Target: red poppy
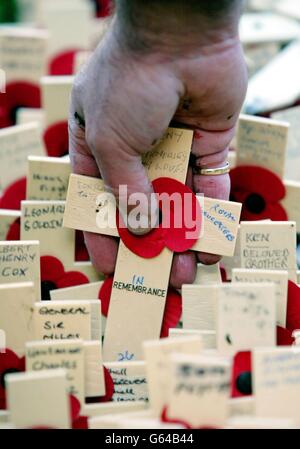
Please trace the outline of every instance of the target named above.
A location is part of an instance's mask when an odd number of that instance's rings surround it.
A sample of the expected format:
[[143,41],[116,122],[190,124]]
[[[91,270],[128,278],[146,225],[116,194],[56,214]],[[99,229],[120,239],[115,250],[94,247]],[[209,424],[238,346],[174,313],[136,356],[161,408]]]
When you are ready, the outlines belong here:
[[242,203],[243,205],[241,216],[241,220],[248,221],[252,221],[266,219],[270,219],[274,221],[286,221],[288,218],[286,212],[279,202],[285,197],[286,191],[281,179],[275,174],[269,170],[258,166],[239,166],[230,170],[231,186],[231,200]]
[[228,280],[226,269],[222,266],[220,266],[220,268],[221,278],[222,282],[230,282],[229,278]]
[[169,329],[175,328],[178,324],[182,315],[182,298],[180,294],[176,290],[169,288],[167,295],[165,308],[164,311],[163,321],[161,331],[160,338],[167,338],[169,335]]
[[210,426],[206,426],[196,427],[196,428],[192,426],[187,422],[183,420],[179,419],[173,418],[172,419],[167,416],[167,407],[164,407],[164,408],[161,414],[161,421],[164,423],[178,424],[187,429],[207,430],[213,430],[217,428]]
[[96,4],[96,13],[97,17],[106,17],[110,15],[112,10],[112,0],[94,0]]
[[76,55],[80,49],[69,49],[71,50],[66,50],[54,56],[51,60],[49,64],[49,75],[54,76],[69,75],[73,75],[74,71],[74,64]]
[[[237,353],[236,352],[233,362],[231,384],[231,396],[234,398],[247,396],[252,395],[252,370],[251,355],[251,351],[242,351]],[[290,330],[277,326],[277,346],[290,346],[294,343],[294,339]]]
[[300,289],[297,284],[289,280],[288,283],[288,293],[287,312],[286,327],[291,333],[295,330],[300,329]]
[[99,291],[98,298],[101,302],[101,312],[103,316],[107,317],[109,308],[110,301],[112,290],[114,276],[110,276],[105,279]]
[[68,154],[68,126],[67,121],[63,121],[55,123],[47,128],[44,134],[44,142],[47,150],[48,156],[55,157],[61,157]]
[[4,353],[0,353],[0,409],[6,409],[6,402],[5,379],[5,375],[10,373],[19,372],[25,372],[25,357],[19,358],[14,352],[7,348]]
[[14,182],[7,187],[2,194],[0,198],[0,208],[3,209],[16,210],[20,210],[21,206],[21,201],[25,200],[26,196],[26,178],[24,177]]
[[89,261],[90,259],[89,254],[86,247],[84,239],[84,235],[82,231],[76,230],[75,233],[75,260],[76,262],[80,262]]
[[293,336],[291,331],[285,328],[278,326],[277,327],[277,346],[292,346],[295,340]]
[[89,283],[89,279],[81,272],[73,271],[66,272],[63,265],[60,260],[55,257],[51,256],[43,256],[40,258],[41,270],[41,280],[42,300],[50,300],[50,291],[56,289],[64,288],[73,286],[85,284]]
[[20,231],[21,227],[20,218],[17,218],[10,226],[7,233],[6,238],[7,241],[16,241],[20,240]]
[[72,429],[88,429],[88,418],[85,416],[81,416],[80,413],[81,409],[81,405],[79,401],[75,396],[71,395],[69,395],[70,405],[70,411],[71,417]]
[[88,417],[86,416],[79,416],[77,419],[72,422],[72,429],[83,430],[87,430],[88,428]]
[[[167,338],[169,335],[169,329],[177,326],[181,317],[182,313],[182,299],[180,294],[176,290],[169,288],[167,294],[163,320],[162,324],[160,338]],[[100,289],[98,297],[101,302],[101,310],[103,315],[107,318],[113,283],[113,276],[109,276],[103,283]]]
[[[152,258],[158,256],[162,251],[166,247],[175,252],[184,252],[192,248],[197,241],[200,233],[202,220],[201,213],[201,208],[196,196],[187,186],[174,179],[168,178],[158,178],[152,182],[154,192],[160,195],[159,200],[160,209],[167,215],[162,214],[162,219],[160,225],[144,236],[136,236],[128,231],[118,211],[117,212],[117,225],[120,237],[127,248],[137,255],[144,258]],[[180,205],[175,209],[172,199],[172,195],[179,195],[180,201]],[[192,232],[197,236],[193,238],[187,238],[188,234]],[[185,223],[188,218],[189,223]]]
[[235,354],[233,362],[232,370],[231,391],[231,395],[233,398],[238,397],[252,395],[251,368],[251,351],[243,351]]
[[16,119],[15,115],[16,111],[19,107],[34,108],[41,108],[41,99],[40,90],[39,86],[29,82],[25,82],[18,81],[6,84],[6,92],[1,96],[0,111],[0,128],[12,126],[16,123]]

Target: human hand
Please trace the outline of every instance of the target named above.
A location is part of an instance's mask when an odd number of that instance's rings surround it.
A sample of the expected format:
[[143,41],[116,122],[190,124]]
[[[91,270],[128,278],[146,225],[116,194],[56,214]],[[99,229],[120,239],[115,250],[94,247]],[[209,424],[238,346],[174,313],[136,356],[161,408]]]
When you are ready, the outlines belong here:
[[[167,41],[157,48],[144,51],[131,49],[121,41],[118,22],[114,21],[111,28],[87,65],[75,80],[72,96],[69,125],[71,163],[75,173],[95,177],[102,177],[107,189],[115,194],[118,200],[118,188],[121,183],[128,185],[128,193],[141,192],[149,196],[152,192],[152,187],[141,161],[141,156],[152,149],[163,135],[171,121],[188,126],[195,131],[192,149],[195,166],[203,168],[221,167],[226,163],[229,146],[234,134],[234,130],[245,95],[247,80],[245,65],[235,25],[210,39],[205,35],[203,43],[200,38],[186,42],[183,37],[169,49]],[[117,240],[111,237],[85,232],[85,240],[95,269],[109,275],[114,271],[118,245]],[[183,283],[192,283],[195,277],[197,261],[208,264],[216,263],[220,258],[214,255],[190,252],[174,255],[170,284],[179,289]],[[229,198],[230,184],[229,175],[205,176],[195,174],[190,166],[186,182],[196,193],[200,192],[209,197],[224,199]],[[79,126],[74,117],[75,113],[84,118],[85,128]]]

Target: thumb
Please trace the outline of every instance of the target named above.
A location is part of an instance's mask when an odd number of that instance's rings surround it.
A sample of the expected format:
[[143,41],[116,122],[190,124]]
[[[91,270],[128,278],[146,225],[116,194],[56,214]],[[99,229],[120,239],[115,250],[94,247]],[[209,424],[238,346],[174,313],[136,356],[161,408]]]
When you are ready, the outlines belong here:
[[141,154],[131,149],[124,149],[121,144],[117,147],[115,139],[112,145],[108,145],[104,144],[99,147],[95,153],[95,157],[103,180],[104,180],[106,190],[114,194],[121,215],[125,224],[129,231],[137,235],[142,235],[147,233],[156,226],[159,220],[159,211],[157,202],[152,186],[142,162]]

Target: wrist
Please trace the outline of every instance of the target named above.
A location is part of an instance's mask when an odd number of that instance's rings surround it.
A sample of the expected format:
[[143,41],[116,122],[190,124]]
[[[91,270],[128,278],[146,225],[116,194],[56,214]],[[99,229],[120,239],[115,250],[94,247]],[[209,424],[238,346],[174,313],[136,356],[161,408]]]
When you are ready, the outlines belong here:
[[[239,39],[238,35],[239,21],[242,10],[243,0],[212,0],[204,2],[200,0],[191,0],[187,3],[180,0],[174,0],[171,8],[167,0],[148,2],[141,0],[116,0],[116,14],[114,28],[114,32],[119,44],[126,50],[137,55],[151,53],[164,53],[170,57],[197,51],[202,48],[222,46],[224,42],[235,41]],[[217,5],[223,5],[221,9],[217,9]]]

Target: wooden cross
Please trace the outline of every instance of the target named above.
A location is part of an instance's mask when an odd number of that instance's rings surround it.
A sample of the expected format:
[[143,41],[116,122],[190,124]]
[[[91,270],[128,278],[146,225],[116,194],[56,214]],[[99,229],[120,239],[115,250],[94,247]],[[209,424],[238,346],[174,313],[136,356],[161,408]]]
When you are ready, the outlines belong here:
[[105,392],[104,374],[102,362],[102,347],[100,341],[83,341],[78,339],[74,340],[39,341],[26,342],[26,371],[38,371],[61,368],[67,369],[68,393],[77,397],[83,406],[85,402],[85,397],[91,397],[104,396]]
[[253,358],[254,385],[255,397],[255,414],[260,417],[285,418],[294,419],[297,425],[299,426],[298,400],[300,392],[299,378],[300,358],[300,351],[298,347],[276,347],[274,348],[261,348],[254,351]]
[[38,201],[65,200],[67,191],[69,177],[71,172],[71,168],[69,158],[66,159],[62,158],[50,157],[28,156],[28,169],[27,182],[26,199],[29,200]]
[[229,413],[229,406],[228,402],[229,396],[231,368],[231,364],[229,359],[218,356],[206,355],[171,354],[169,357],[170,362],[170,376],[168,388],[167,413],[167,417],[171,420],[179,421],[186,423],[193,428],[210,427],[224,427]]
[[69,397],[67,393],[67,372],[63,369],[48,370],[37,372],[16,373],[7,375],[6,377],[8,406],[12,423],[18,428],[50,427],[55,429],[67,429],[71,428],[70,415],[70,408]]
[[198,336],[187,336],[189,337],[171,338],[164,339],[157,341],[148,341],[143,343],[145,355],[147,373],[147,377],[149,388],[149,397],[151,409],[155,417],[160,417],[163,410],[167,403],[167,398],[168,384],[170,379],[170,375],[168,361],[168,356],[173,353],[196,354],[200,354],[203,347],[202,344],[202,339]]
[[21,212],[19,211],[4,209],[0,209],[0,240],[2,241],[6,240],[6,237],[9,230],[12,224],[21,217]]
[[90,262],[75,262],[75,234],[74,230],[63,228],[63,218],[65,210],[65,201],[22,201],[21,208],[21,240],[25,241],[30,240],[38,240],[40,243],[40,256],[53,256],[60,260],[64,267],[65,271],[77,271],[86,275],[90,282],[95,282],[100,280],[102,276],[97,273]]
[[46,76],[41,78],[41,82],[42,104],[45,115],[45,127],[47,128],[56,124],[60,122],[65,122],[68,120],[68,116],[70,96],[71,90],[73,83],[74,78],[71,76]]
[[112,400],[118,402],[124,402],[141,401],[148,402],[148,385],[146,373],[146,364],[142,361],[129,361],[125,362],[115,362],[105,363],[105,365],[112,378],[114,385],[114,392]]
[[0,191],[5,189],[14,182],[26,176],[27,172],[27,157],[30,155],[45,156],[45,149],[41,138],[39,126],[35,123],[29,123],[31,124],[20,125],[2,129],[0,131]]
[[47,31],[41,29],[26,27],[1,27],[0,34],[0,63],[1,69],[5,71],[7,83],[23,81],[32,83],[38,85],[41,77],[45,75],[47,70],[47,48],[49,35]]
[[183,328],[216,332],[216,348],[221,354],[232,355],[239,351],[251,350],[256,347],[275,345],[276,335],[276,314],[277,306],[275,292],[275,286],[273,282],[263,283],[235,282],[228,284],[201,286],[191,285],[184,285],[182,290],[183,300]]
[[277,322],[281,327],[286,327],[287,304],[288,284],[288,271],[265,270],[245,269],[239,269],[235,268],[237,269],[233,269],[233,273],[232,282],[269,282],[274,283],[276,300],[277,306],[276,316]]
[[[166,247],[157,258],[144,259],[132,253],[124,244],[120,242],[115,272],[104,343],[104,361],[111,361],[123,360],[127,353],[129,359],[136,360],[142,359],[143,355],[141,345],[142,341],[158,338],[160,333],[173,255]],[[236,235],[241,208],[241,204],[205,198],[204,203],[204,231],[205,237],[198,240],[193,250],[220,254],[233,255]],[[75,175],[71,175],[66,205],[64,224],[67,227],[114,236],[118,236],[116,227],[112,226],[100,229],[97,225],[98,204],[97,200],[99,193],[104,191],[103,180]],[[192,131],[170,128],[162,141],[153,152],[148,153],[145,164],[151,180],[163,176],[168,176],[181,182],[185,182],[193,135]],[[150,287],[152,292],[158,291],[163,293],[158,297],[154,294],[139,293],[135,291],[130,291],[122,287],[132,283],[135,279],[140,279],[147,292]],[[224,224],[230,231],[233,239],[227,239],[220,227],[216,226],[216,221]],[[115,216],[115,210],[112,205],[110,218]]]
[[20,357],[24,356],[25,352],[25,343],[33,339],[34,333],[33,319],[34,305],[36,300],[34,284],[30,282],[23,283],[19,282],[18,283],[2,284],[0,286],[0,328],[5,332],[6,338],[6,346],[16,353]]
[[94,340],[101,341],[102,332],[101,327],[101,310],[99,307],[99,301],[94,300],[74,301],[42,301],[34,304],[34,332],[35,340],[48,340],[73,339]]
[[287,213],[289,220],[297,222],[297,231],[300,232],[300,191],[299,174],[297,174],[297,169],[299,160],[298,151],[298,136],[299,134],[297,122],[300,112],[300,108],[293,108],[285,111],[273,114],[271,119],[246,115],[241,115],[239,119],[237,134],[237,151],[236,166],[247,165],[251,165],[260,166],[269,170],[276,174],[282,181],[286,190],[285,196],[281,201],[281,203]]
[[250,269],[279,270],[287,270],[289,274],[289,279],[297,283],[296,240],[296,222],[241,222],[240,230],[241,268]]
[[40,291],[40,250],[38,241],[11,241],[13,242],[5,241],[0,241],[0,284],[4,284],[22,282],[34,282],[36,300],[40,299],[41,292]]

